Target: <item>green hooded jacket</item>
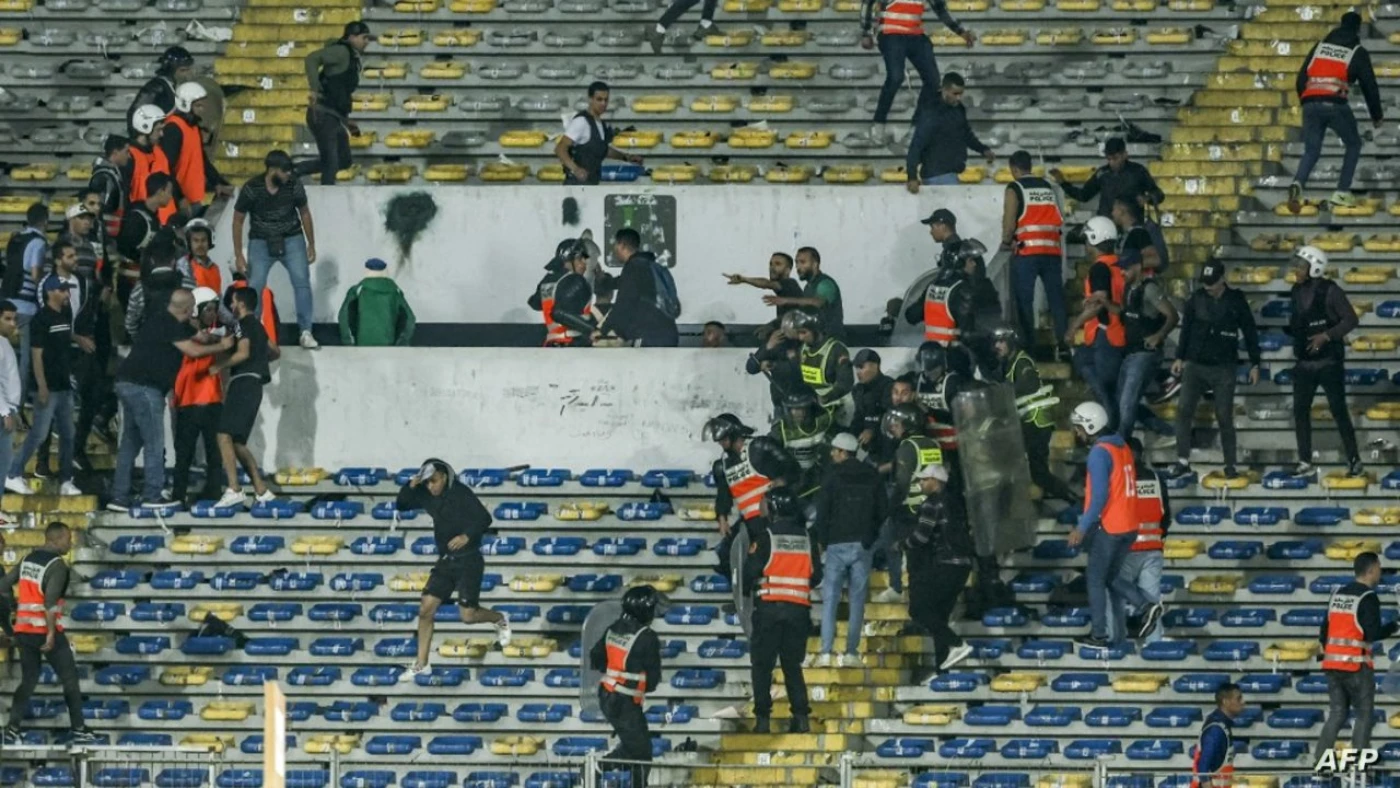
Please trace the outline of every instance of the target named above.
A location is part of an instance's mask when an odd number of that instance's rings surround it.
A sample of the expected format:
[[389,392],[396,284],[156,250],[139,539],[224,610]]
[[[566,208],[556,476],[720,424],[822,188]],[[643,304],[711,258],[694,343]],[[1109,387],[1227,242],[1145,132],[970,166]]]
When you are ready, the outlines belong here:
[[410,344],[416,323],[415,316],[398,285],[390,277],[368,276],[348,292],[339,312],[339,323],[342,342],[346,345],[365,346],[406,346]]

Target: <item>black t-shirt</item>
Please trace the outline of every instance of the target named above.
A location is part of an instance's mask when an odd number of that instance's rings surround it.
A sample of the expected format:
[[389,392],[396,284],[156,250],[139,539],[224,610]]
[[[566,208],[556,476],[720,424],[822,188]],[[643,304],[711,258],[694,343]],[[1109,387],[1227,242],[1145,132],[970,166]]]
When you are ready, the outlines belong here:
[[120,382],[129,382],[167,392],[171,390],[178,375],[184,356],[175,343],[190,339],[197,331],[187,322],[179,321],[166,310],[160,310],[144,322],[134,340],[131,352],[118,368],[116,378]]
[[1153,247],[1153,241],[1151,235],[1144,227],[1138,226],[1130,229],[1121,239],[1118,254],[1126,263],[1142,260],[1142,250]]
[[[65,307],[57,311],[45,306],[38,311],[31,326],[31,348],[42,351],[43,368],[47,386],[50,391],[71,391],[72,318],[70,310]],[[37,377],[34,382],[37,388]]]
[[258,318],[254,315],[248,315],[239,320],[235,335],[236,342],[247,338],[250,345],[248,358],[239,364],[231,368],[230,380],[247,375],[256,375],[262,384],[270,381],[269,355],[267,334]]

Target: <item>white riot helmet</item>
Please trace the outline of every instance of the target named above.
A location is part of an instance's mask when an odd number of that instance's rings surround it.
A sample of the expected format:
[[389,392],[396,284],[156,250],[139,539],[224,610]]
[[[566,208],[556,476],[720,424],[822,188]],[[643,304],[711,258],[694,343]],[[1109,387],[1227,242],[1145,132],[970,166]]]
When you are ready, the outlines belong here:
[[196,312],[205,305],[212,302],[217,303],[220,299],[218,293],[211,288],[201,286],[196,288],[192,291]]
[[177,87],[175,93],[175,109],[180,112],[188,113],[192,111],[192,107],[195,102],[208,96],[207,90],[200,84],[196,82],[185,82]]
[[1110,218],[1097,216],[1090,219],[1085,226],[1084,232],[1087,243],[1093,246],[1118,239],[1118,228]]
[[1326,253],[1314,246],[1309,245],[1298,248],[1294,254],[1294,259],[1307,262],[1309,275],[1312,278],[1320,278],[1324,276],[1328,261]]
[[1105,408],[1097,402],[1090,401],[1081,403],[1073,410],[1071,417],[1071,423],[1075,426],[1081,427],[1089,436],[1094,436],[1104,431],[1108,426],[1109,416]]
[[132,129],[139,134],[150,135],[154,130],[156,125],[166,117],[166,113],[158,106],[153,104],[147,104],[136,108],[133,112],[131,123]]

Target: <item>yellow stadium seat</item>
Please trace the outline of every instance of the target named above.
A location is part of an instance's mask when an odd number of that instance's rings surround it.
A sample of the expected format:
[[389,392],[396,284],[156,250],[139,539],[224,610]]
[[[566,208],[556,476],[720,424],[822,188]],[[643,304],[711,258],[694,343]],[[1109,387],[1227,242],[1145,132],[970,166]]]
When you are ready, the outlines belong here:
[[712,79],[723,80],[747,80],[755,78],[758,72],[758,65],[749,61],[715,66],[710,72]]
[[32,10],[33,4],[32,0],[0,0],[0,12],[7,13],[27,13]]
[[[709,170],[707,176],[710,181],[720,183],[749,183],[757,176],[757,169],[750,165],[730,165],[717,165]],[[677,511],[678,516],[683,520],[694,520],[717,519],[716,513],[711,509],[682,509]]]
[[834,0],[833,5],[833,10],[839,13],[856,13],[860,11],[862,6],[861,0]]
[[982,13],[991,9],[991,3],[987,0],[952,0],[946,4],[951,12],[958,13]]
[[834,184],[857,184],[867,182],[872,175],[872,171],[864,165],[837,165],[826,167],[821,174],[824,182]]
[[[1289,267],[1284,274],[1284,281],[1290,285],[1297,284],[1298,280],[1296,269]],[[1335,266],[1329,267],[1326,271],[1326,277],[1335,279],[1339,275],[1338,270]]]
[[210,555],[223,548],[224,542],[223,538],[207,535],[189,534],[174,537],[170,545],[170,550],[177,554],[200,555]]
[[1123,673],[1114,675],[1111,685],[1115,692],[1134,693],[1156,693],[1168,682],[1167,676],[1159,674],[1145,674]]
[[204,752],[219,754],[234,746],[235,739],[232,735],[204,733],[194,733],[183,737],[179,743],[179,747],[206,751]]
[[439,10],[440,5],[438,0],[398,0],[394,3],[393,10],[397,13],[426,14],[431,14],[435,13]]
[[411,180],[416,173],[416,169],[413,165],[381,163],[371,166],[366,173],[366,180],[372,183],[405,183]]
[[254,712],[254,703],[247,701],[214,700],[208,703],[200,711],[200,718],[206,721],[241,722],[246,721]]
[[1059,11],[1066,12],[1097,12],[1100,8],[1099,0],[1056,0],[1056,7]]
[[429,147],[435,140],[435,132],[423,129],[403,129],[389,133],[386,137],[384,143],[386,147],[395,148],[409,148],[420,149]]
[[1255,251],[1289,253],[1305,243],[1301,235],[1288,235],[1272,233],[1264,233],[1257,236],[1250,241],[1250,248]]
[[92,164],[73,164],[68,166],[65,173],[68,179],[76,181],[85,182],[90,180],[92,173]]
[[12,169],[10,175],[13,180],[20,181],[52,181],[58,174],[58,165],[46,162],[25,165]]
[[361,166],[358,164],[352,164],[350,167],[339,170],[336,176],[337,182],[340,183],[351,181],[358,177],[361,171]]
[[1166,27],[1150,30],[1146,35],[1146,39],[1149,44],[1166,45],[1184,45],[1190,43],[1194,37],[1193,31],[1187,28]]
[[1390,280],[1394,269],[1389,267],[1379,266],[1363,266],[1347,270],[1342,277],[1344,282],[1350,284],[1384,284]]
[[1297,214],[1291,210],[1286,202],[1281,202],[1274,207],[1274,213],[1279,216],[1288,217],[1316,217],[1319,213],[1319,209],[1318,205],[1308,202],[1304,202],[1300,204]]
[[1378,509],[1362,509],[1354,514],[1352,520],[1356,525],[1379,526],[1393,526],[1400,525],[1400,507],[1387,507]]
[[479,30],[468,28],[455,28],[453,29],[436,31],[433,35],[432,42],[434,46],[443,47],[452,47],[457,48],[474,46],[480,42],[482,35]]
[[1082,43],[1084,36],[1083,29],[1075,27],[1067,27],[1042,30],[1036,34],[1035,40],[1038,45],[1045,46],[1076,46]]
[[468,640],[448,639],[439,645],[438,652],[440,656],[451,658],[479,659],[495,646],[495,640],[483,638],[473,638]]
[[176,665],[165,668],[160,674],[159,681],[164,686],[186,686],[195,687],[204,685],[213,678],[215,668],[207,666]]
[[388,109],[393,99],[392,95],[387,93],[367,94],[356,93],[352,100],[352,109],[356,112],[380,112]]
[[1321,483],[1324,489],[1331,490],[1365,490],[1369,485],[1371,480],[1367,474],[1353,477],[1336,471],[1323,476]]
[[767,148],[774,145],[778,134],[770,128],[745,127],[736,130],[730,135],[727,141],[730,147],[741,148]]
[[438,94],[430,95],[416,95],[405,100],[403,105],[405,109],[414,112],[441,112],[447,110],[451,103],[450,96]]
[[1336,540],[1325,547],[1325,554],[1328,559],[1347,561],[1355,560],[1356,556],[1364,552],[1371,552],[1380,553],[1382,549],[1380,541],[1357,539],[1346,539],[1344,540]]
[[468,69],[465,63],[454,61],[437,61],[424,65],[420,70],[420,76],[426,79],[459,80],[465,76]]
[[946,726],[961,718],[962,707],[954,704],[931,704],[914,706],[903,713],[903,721],[908,725]]
[[544,744],[543,740],[532,736],[514,735],[499,738],[492,741],[490,745],[490,750],[492,754],[500,756],[509,756],[526,757],[536,755]]
[[1194,539],[1176,538],[1168,538],[1164,543],[1163,548],[1164,558],[1178,560],[1188,560],[1199,555],[1204,551],[1205,547],[1202,541]]
[[1394,352],[1400,345],[1400,337],[1393,334],[1368,334],[1353,337],[1349,343],[1352,350],[1360,352]]
[[1363,243],[1363,248],[1369,252],[1376,252],[1391,253],[1400,252],[1400,234],[1390,233],[1383,233],[1369,236]]
[[343,546],[343,540],[339,537],[314,535],[300,537],[293,541],[291,548],[292,552],[297,555],[316,555],[323,556],[336,554]]
[[[789,95],[767,95],[765,96],[757,96],[750,98],[747,104],[747,109],[752,112],[783,113],[792,112],[795,103],[793,97]],[[23,213],[23,209],[18,212]]]
[[1038,778],[1035,788],[1091,788],[1095,779],[1089,773],[1050,773]]
[[618,133],[613,143],[615,147],[622,149],[637,148],[654,148],[662,142],[663,136],[662,132],[651,130],[633,130]]
[[509,586],[512,591],[548,593],[555,591],[564,581],[564,576],[556,574],[530,574],[526,575],[519,575],[511,579]]
[[898,184],[907,184],[908,178],[906,167],[902,166],[885,167],[881,172],[880,176],[883,183]]
[[1188,589],[1191,593],[1213,595],[1226,595],[1236,593],[1241,583],[1241,578],[1234,576],[1203,576],[1192,579],[1188,585]]
[[1290,662],[1308,662],[1316,658],[1321,652],[1320,644],[1315,641],[1297,640],[1277,641],[1264,649],[1264,658],[1271,661]]
[[706,35],[703,42],[707,47],[722,48],[741,48],[749,45],[753,42],[754,34],[751,30],[741,29]]
[[1232,285],[1255,284],[1266,284],[1273,281],[1277,276],[1277,270],[1271,267],[1257,266],[1231,268],[1227,275],[1227,282]]
[[377,44],[388,47],[413,47],[420,46],[423,42],[423,33],[421,29],[404,28],[386,31],[378,34],[376,40]]
[[677,148],[712,148],[719,142],[718,136],[715,132],[700,130],[680,131],[670,137],[671,146]]
[[796,165],[792,166],[780,166],[771,168],[765,172],[764,176],[767,181],[773,183],[805,183],[810,180],[812,173],[811,169],[804,165]]
[[371,148],[378,139],[378,133],[373,131],[363,131],[357,135],[349,135],[349,144],[350,148],[359,150]]
[[562,164],[555,163],[546,165],[540,168],[535,174],[536,179],[542,182],[555,183],[564,183],[565,176]]
[[1365,411],[1365,415],[1370,419],[1386,421],[1400,421],[1400,402],[1383,402],[1372,406]]
[[243,615],[243,606],[236,603],[214,602],[205,602],[194,606],[188,614],[191,621],[202,623],[210,614],[228,623],[235,620]]
[[4,27],[6,28],[0,28],[0,46],[14,46],[19,44],[22,39],[23,31],[19,28]]
[[558,651],[558,642],[552,638],[534,637],[519,637],[513,639],[509,645],[505,646],[502,650],[504,656],[512,658],[535,659],[547,658]]
[[931,42],[937,47],[953,47],[966,45],[961,35],[954,33],[950,30],[944,29],[940,29],[929,35]]
[[698,167],[688,164],[671,164],[652,168],[650,175],[651,180],[660,183],[692,183],[699,177],[700,172]]
[[1222,471],[1211,471],[1201,479],[1200,484],[1207,489],[1218,490],[1237,490],[1244,489],[1256,480],[1254,472],[1244,472],[1233,478],[1227,478]]
[[[718,519],[713,504],[692,504],[679,507],[676,511],[677,516],[682,520],[693,521],[712,521]],[[749,174],[749,178],[745,179],[741,177],[736,179],[745,182],[750,181],[757,171],[754,167],[746,165],[731,165],[716,166],[709,172],[712,179],[716,170],[741,170]],[[736,180],[732,175],[726,180]]]
[[497,5],[496,0],[452,0],[448,10],[454,13],[485,14],[490,13],[496,9]]
[[778,10],[785,13],[817,13],[821,11],[823,7],[823,0],[779,0],[778,6]]
[[[1020,46],[1025,44],[1028,36],[1024,30],[1012,29],[999,29],[989,31],[980,38],[980,43],[989,46]],[[1043,8],[1043,0],[1033,0],[1037,5]],[[1025,0],[1013,0],[1013,3],[1025,2]],[[1015,10],[1007,8],[1003,3],[1002,10]],[[1041,10],[1038,8],[1025,10]]]
[[1320,234],[1310,239],[1310,244],[1325,252],[1351,252],[1357,239],[1354,234],[1345,232],[1329,232]]
[[1114,11],[1121,12],[1148,13],[1154,11],[1157,6],[1156,0],[1113,0],[1111,6]]
[[760,38],[760,42],[763,46],[776,47],[799,47],[805,45],[810,38],[808,31],[790,30],[764,33]]
[[499,144],[505,147],[536,148],[545,144],[548,140],[548,135],[543,131],[531,129],[532,130],[516,130],[504,132],[499,137]]
[[404,79],[407,75],[407,65],[400,62],[388,62],[384,63],[367,64],[362,70],[362,78],[367,80],[378,79]]
[[421,592],[425,586],[428,579],[428,574],[423,572],[394,575],[390,578],[389,585],[391,591],[398,592]]
[[1331,211],[1334,216],[1345,217],[1370,217],[1375,215],[1381,206],[1381,201],[1376,199],[1359,200],[1355,206],[1346,206],[1336,205],[1332,206]]
[[360,738],[359,734],[311,734],[304,739],[303,748],[307,754],[329,754],[332,750],[341,755],[348,755],[359,746]]
[[680,98],[674,95],[643,95],[633,100],[632,109],[637,112],[652,113],[669,113],[678,110]]
[[275,481],[281,486],[312,486],[330,478],[330,474],[325,469],[317,467],[293,467],[281,470],[275,474]]
[[1091,36],[1091,42],[1096,45],[1104,46],[1131,45],[1137,41],[1136,31],[1130,28],[1097,29]]
[[1215,6],[1214,0],[1170,0],[1168,6],[1170,10],[1181,12],[1205,12],[1213,10]]
[[1034,692],[1046,684],[1046,676],[1040,673],[1026,672],[1013,672],[997,675],[991,682],[991,689],[996,692]]
[[834,139],[832,132],[822,131],[810,131],[806,132],[794,132],[788,135],[783,142],[787,148],[800,148],[822,149],[830,147]]
[[1036,12],[1043,11],[1046,6],[1045,0],[1003,0],[999,4],[1000,10],[1008,12]]
[[784,79],[805,80],[810,79],[816,74],[816,67],[813,63],[799,62],[787,62],[775,65],[769,72],[769,76],[774,79]]
[[[571,502],[562,504],[558,507],[554,515],[557,520],[574,521],[578,520],[589,521],[597,521],[609,510],[606,505],[599,506],[591,502]],[[685,165],[667,165],[671,166],[687,166]]]
[[483,181],[494,182],[517,182],[522,181],[531,173],[528,165],[514,163],[490,162],[481,167],[480,175]]
[[0,197],[0,214],[17,214],[21,215],[25,214],[29,206],[35,202],[40,202],[43,200],[37,195],[5,195]]

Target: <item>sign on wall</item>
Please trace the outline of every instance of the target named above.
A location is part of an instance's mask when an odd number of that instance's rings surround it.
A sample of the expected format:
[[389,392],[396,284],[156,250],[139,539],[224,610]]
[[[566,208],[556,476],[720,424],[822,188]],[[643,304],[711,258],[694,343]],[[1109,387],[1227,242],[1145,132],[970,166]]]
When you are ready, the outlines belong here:
[[629,227],[638,231],[641,236],[642,248],[653,253],[661,265],[674,268],[679,262],[677,254],[677,202],[675,196],[654,194],[608,194],[604,199],[604,234],[599,241],[607,241],[599,244],[608,250],[606,264],[611,267],[620,267],[621,263],[611,253],[611,241],[618,230]]

